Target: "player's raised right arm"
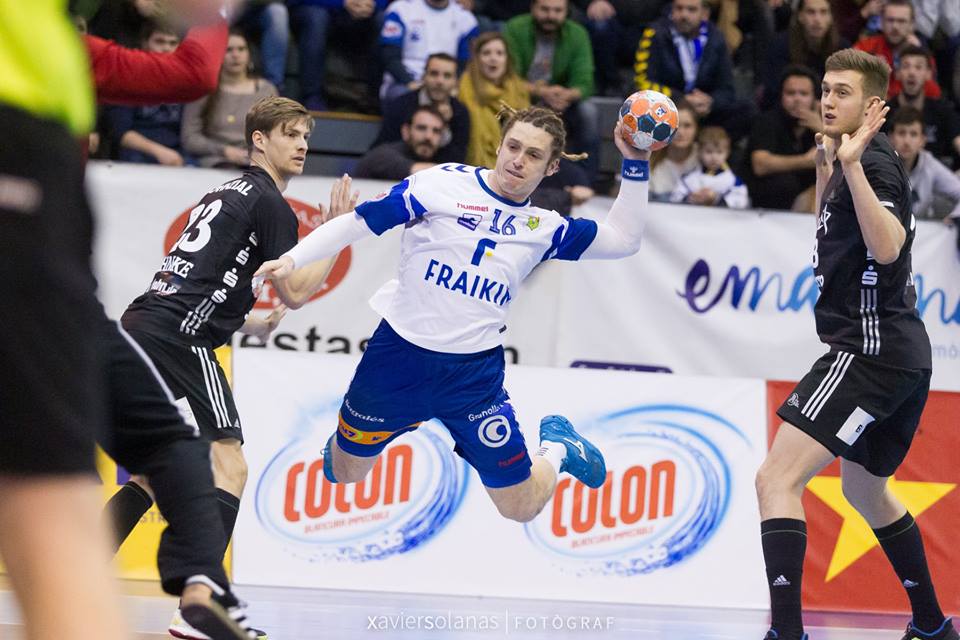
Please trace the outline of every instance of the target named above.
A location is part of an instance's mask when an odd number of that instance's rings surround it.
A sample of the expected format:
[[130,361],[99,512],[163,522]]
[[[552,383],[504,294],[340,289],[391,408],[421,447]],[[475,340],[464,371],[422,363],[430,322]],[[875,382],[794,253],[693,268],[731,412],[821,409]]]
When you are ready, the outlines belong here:
[[628,144],[621,135],[619,123],[614,130],[614,142],[624,157],[623,172],[620,191],[605,220],[597,225],[597,233],[594,240],[584,252],[582,257],[586,259],[613,259],[626,257],[635,254],[639,249],[648,209],[649,151],[640,150]]

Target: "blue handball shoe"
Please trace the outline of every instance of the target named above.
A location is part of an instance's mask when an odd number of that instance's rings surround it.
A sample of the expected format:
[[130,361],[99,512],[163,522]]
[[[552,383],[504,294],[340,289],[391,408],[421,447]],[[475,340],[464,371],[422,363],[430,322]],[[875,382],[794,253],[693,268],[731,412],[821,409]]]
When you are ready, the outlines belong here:
[[552,415],[542,418],[540,426],[540,441],[549,441],[564,444],[567,453],[560,468],[560,472],[567,472],[591,488],[599,488],[604,484],[606,477],[606,465],[602,454],[598,448],[574,430],[573,426],[565,417],[557,415]]
[[947,618],[943,623],[939,629],[931,632],[923,632],[917,629],[913,626],[912,621],[908,623],[905,635],[903,636],[902,640],[957,640],[960,636],[953,626],[951,618]]
[[[763,640],[780,640],[780,635],[773,629],[769,629],[765,636]],[[801,636],[800,640],[809,640],[809,635],[805,633]]]

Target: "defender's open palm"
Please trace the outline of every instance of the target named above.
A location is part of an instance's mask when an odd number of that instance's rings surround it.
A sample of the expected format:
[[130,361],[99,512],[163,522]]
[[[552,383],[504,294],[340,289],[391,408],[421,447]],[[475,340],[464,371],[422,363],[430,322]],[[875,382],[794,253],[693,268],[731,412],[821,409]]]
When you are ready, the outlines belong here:
[[889,109],[882,101],[878,101],[869,107],[863,123],[852,136],[848,134],[843,134],[839,145],[835,154],[842,164],[854,163],[859,161],[866,147],[883,125]]
[[359,197],[359,191],[355,191],[351,193],[352,180],[349,175],[345,174],[341,177],[334,181],[331,189],[329,206],[317,205],[321,212],[321,221],[325,223],[334,218],[354,210]]

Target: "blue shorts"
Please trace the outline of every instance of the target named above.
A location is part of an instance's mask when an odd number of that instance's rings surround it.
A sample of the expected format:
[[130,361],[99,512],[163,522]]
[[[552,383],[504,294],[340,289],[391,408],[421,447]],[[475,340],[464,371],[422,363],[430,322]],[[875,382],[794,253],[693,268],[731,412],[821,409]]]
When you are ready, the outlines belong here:
[[340,409],[337,441],[342,450],[356,456],[369,457],[378,455],[390,441],[403,433],[414,430],[424,421],[436,418],[446,426],[456,443],[455,451],[477,470],[484,485],[491,488],[502,488],[520,483],[530,476],[531,461],[508,395],[504,387],[504,357],[502,347],[471,354],[451,354],[432,351],[416,346],[401,337],[383,320],[368,343]]

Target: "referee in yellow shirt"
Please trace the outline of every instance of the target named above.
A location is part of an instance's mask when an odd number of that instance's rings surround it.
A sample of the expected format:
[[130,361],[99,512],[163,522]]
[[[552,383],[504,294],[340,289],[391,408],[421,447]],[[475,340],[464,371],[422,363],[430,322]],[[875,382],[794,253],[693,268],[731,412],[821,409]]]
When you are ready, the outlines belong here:
[[22,609],[30,640],[119,640],[126,637],[117,594],[111,578],[106,532],[101,530],[99,493],[94,464],[95,430],[105,423],[101,371],[90,334],[97,316],[91,261],[92,219],[83,185],[81,149],[77,141],[90,130],[95,113],[89,68],[83,45],[67,16],[65,0],[0,0],[0,177],[0,453],[0,552]]

